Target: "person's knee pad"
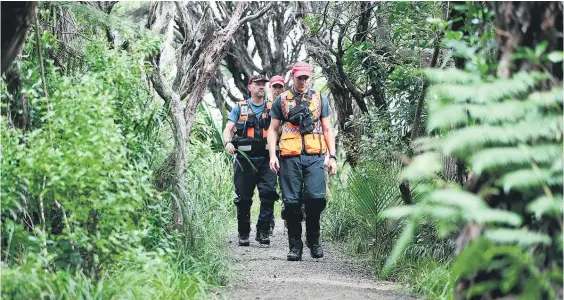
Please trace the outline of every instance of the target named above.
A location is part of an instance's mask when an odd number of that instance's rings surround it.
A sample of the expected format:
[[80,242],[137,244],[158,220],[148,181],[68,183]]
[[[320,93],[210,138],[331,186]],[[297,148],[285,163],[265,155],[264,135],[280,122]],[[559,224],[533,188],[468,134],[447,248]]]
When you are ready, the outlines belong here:
[[301,222],[303,219],[303,217],[300,204],[285,204],[282,212],[282,216],[284,220],[291,221],[296,221]]

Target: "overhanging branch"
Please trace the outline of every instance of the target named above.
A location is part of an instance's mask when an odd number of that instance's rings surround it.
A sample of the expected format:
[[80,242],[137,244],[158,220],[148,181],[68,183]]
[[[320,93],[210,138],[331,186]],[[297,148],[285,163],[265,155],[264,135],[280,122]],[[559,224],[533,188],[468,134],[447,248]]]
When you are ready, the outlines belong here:
[[254,20],[257,19],[263,15],[271,8],[273,4],[271,3],[270,3],[258,12],[256,14],[247,16],[243,18],[239,21],[239,26],[245,23],[245,22],[249,22]]

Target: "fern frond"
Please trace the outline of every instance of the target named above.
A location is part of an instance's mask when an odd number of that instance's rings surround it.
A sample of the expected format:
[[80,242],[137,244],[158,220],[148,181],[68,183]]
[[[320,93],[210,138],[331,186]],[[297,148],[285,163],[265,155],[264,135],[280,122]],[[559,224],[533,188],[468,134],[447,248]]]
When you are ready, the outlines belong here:
[[551,174],[550,170],[546,169],[532,170],[534,169],[523,169],[515,171],[505,174],[500,180],[500,185],[501,183],[506,194],[512,190],[522,191],[542,186],[544,184],[546,184],[549,179]]
[[553,196],[553,199],[550,199],[548,196],[544,195],[537,198],[527,205],[527,211],[533,213],[538,220],[544,215],[549,215],[557,217],[561,217],[563,213],[564,204],[563,199],[563,194],[558,194]]
[[440,149],[442,144],[442,139],[441,141],[440,137],[434,136],[426,136],[418,138],[412,142],[412,147],[415,153],[433,151]]
[[543,145],[514,147],[501,147],[485,149],[477,153],[470,158],[472,169],[479,174],[484,171],[494,170],[512,165],[524,166],[532,162],[541,163],[549,163],[562,156],[562,146],[551,144],[545,144]]
[[563,180],[563,176],[562,172],[558,172],[554,173],[551,171],[552,174],[548,180],[547,183],[549,186],[562,186]]
[[446,69],[444,70],[427,68],[423,70],[424,75],[428,78],[429,81],[436,83],[472,83],[480,81],[480,77],[475,74],[467,72],[454,68]]
[[560,157],[559,159],[555,161],[551,168],[551,171],[554,172],[558,172],[562,173],[564,170],[564,158]]
[[509,145],[519,143],[527,143],[542,138],[550,138],[561,139],[563,123],[562,116],[554,116],[545,118],[533,120],[522,121],[516,124],[510,124],[503,126],[478,125],[457,130],[447,137],[443,146],[443,151],[447,154],[458,153],[464,150],[474,150],[487,144],[496,145]]
[[560,88],[555,88],[550,91],[546,92],[537,92],[533,93],[529,96],[529,100],[535,104],[544,106],[548,107],[553,106],[557,106],[561,108],[563,103],[563,90]]
[[508,122],[513,122],[522,119],[531,113],[536,107],[533,103],[514,100],[510,100],[499,103],[491,103],[487,105],[473,104],[454,104],[445,106],[437,110],[432,112],[428,118],[428,131],[440,128],[450,128],[454,125],[465,124],[471,119],[487,124],[497,124],[503,121]]
[[458,210],[447,206],[426,206],[421,212],[422,214],[426,214],[434,217],[438,219],[452,220],[452,218],[456,217],[458,214]]
[[494,242],[505,243],[516,243],[522,246],[528,246],[536,244],[543,244],[548,245],[551,243],[551,239],[548,235],[529,231],[525,230],[507,229],[498,229],[486,230],[483,235],[490,240]]
[[392,219],[399,219],[405,217],[414,215],[419,213],[422,210],[420,208],[414,205],[402,205],[404,206],[399,206],[391,207],[382,212],[382,217]]
[[520,72],[510,79],[502,79],[487,83],[481,82],[473,84],[464,85],[454,84],[441,84],[433,85],[429,90],[428,98],[432,101],[444,101],[444,99],[451,99],[456,103],[489,103],[499,101],[508,98],[516,98],[526,92],[546,76],[539,73],[532,73]]
[[414,158],[410,165],[405,168],[401,173],[400,178],[408,180],[416,180],[428,177],[433,175],[442,169],[442,165],[440,159],[437,153],[432,152],[428,152],[417,156]]
[[438,190],[430,194],[429,197],[430,200],[438,203],[450,205],[461,208],[463,210],[470,209],[480,209],[488,207],[484,201],[479,197],[474,194],[462,190],[448,189]]
[[515,213],[509,211],[498,209],[493,209],[488,208],[482,209],[467,210],[463,216],[466,220],[476,222],[480,224],[491,223],[495,223],[506,224],[514,226],[520,226],[522,223],[522,217]]
[[440,108],[434,108],[432,104],[429,104],[429,111],[431,112],[428,117],[427,124],[427,131],[430,132],[436,129],[440,129],[449,128],[453,125],[463,124],[467,123],[468,119],[467,109],[467,105],[463,104],[453,105],[447,105]]

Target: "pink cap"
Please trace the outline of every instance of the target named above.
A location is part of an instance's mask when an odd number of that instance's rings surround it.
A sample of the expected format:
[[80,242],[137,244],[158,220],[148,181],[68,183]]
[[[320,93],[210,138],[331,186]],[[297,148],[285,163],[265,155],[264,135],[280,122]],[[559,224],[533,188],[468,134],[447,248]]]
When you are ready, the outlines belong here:
[[295,64],[292,69],[291,72],[292,75],[298,77],[305,75],[311,77],[311,68],[309,64],[305,62],[299,62]]
[[285,81],[283,77],[278,75],[272,77],[270,81],[270,86],[271,86],[275,84],[282,84],[280,85],[285,86]]

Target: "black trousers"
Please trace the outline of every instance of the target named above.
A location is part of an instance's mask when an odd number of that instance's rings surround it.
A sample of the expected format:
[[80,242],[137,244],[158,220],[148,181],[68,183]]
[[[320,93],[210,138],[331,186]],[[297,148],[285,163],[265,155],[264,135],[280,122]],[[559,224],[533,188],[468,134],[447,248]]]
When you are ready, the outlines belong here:
[[306,236],[309,241],[314,240],[319,238],[321,215],[326,206],[326,186],[324,162],[324,155],[301,155],[293,157],[280,157],[280,184],[283,197],[284,207],[282,214],[287,223],[290,246],[294,244],[302,244],[301,239],[303,215],[301,208],[302,203],[305,207],[306,223]]
[[270,225],[274,218],[273,210],[275,201],[279,199],[277,191],[277,175],[270,170],[269,165],[269,159],[268,155],[256,157],[248,157],[238,154],[235,159],[234,172],[234,179],[235,191],[237,195],[234,202],[237,207],[238,230],[240,235],[248,235],[250,232],[250,214],[253,196],[256,187],[258,189],[260,201],[261,201],[260,210],[257,222],[257,230],[262,230],[267,231],[270,227]]

